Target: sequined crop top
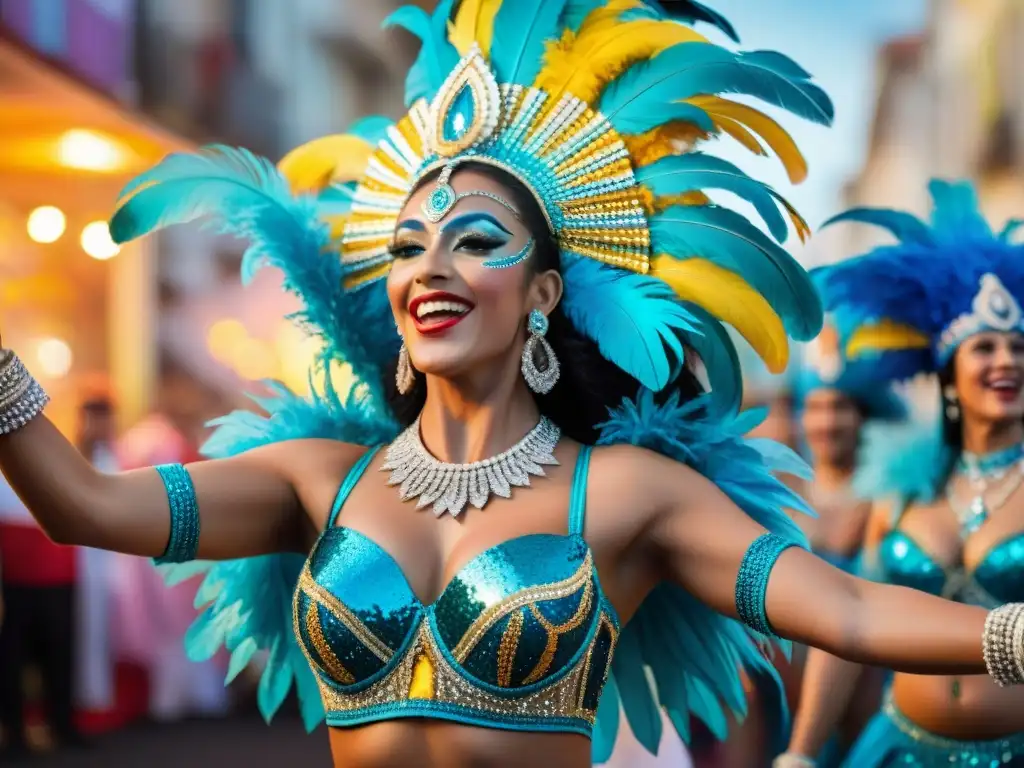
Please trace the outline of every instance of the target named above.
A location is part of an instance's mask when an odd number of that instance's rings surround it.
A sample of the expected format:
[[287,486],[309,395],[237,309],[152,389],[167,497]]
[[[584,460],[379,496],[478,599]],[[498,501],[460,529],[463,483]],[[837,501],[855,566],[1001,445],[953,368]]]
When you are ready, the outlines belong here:
[[590,736],[600,695],[608,674],[619,630],[618,617],[601,590],[591,552],[583,538],[587,473],[591,449],[584,447],[577,460],[572,487],[567,535],[531,534],[503,542],[477,555],[452,578],[436,601],[426,605],[417,599],[397,562],[372,539],[334,523],[344,503],[376,452],[370,450],[354,467],[341,485],[326,528],[305,564],[293,601],[294,631],[318,681],[329,726],[346,727],[404,717],[427,717],[508,730],[575,732]]
[[942,566],[905,532],[897,527],[884,538],[879,546],[878,563],[884,580],[890,583],[909,587],[962,602],[989,607],[1024,600],[1024,534],[1015,535],[995,545],[972,571],[961,567]]

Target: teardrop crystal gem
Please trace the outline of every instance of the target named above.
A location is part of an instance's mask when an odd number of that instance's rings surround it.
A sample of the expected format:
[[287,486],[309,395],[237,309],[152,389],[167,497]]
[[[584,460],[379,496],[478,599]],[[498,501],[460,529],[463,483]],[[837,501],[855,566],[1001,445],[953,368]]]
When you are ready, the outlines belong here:
[[472,125],[476,114],[476,102],[472,87],[467,82],[462,87],[453,101],[444,118],[442,137],[447,142],[456,142],[464,136]]

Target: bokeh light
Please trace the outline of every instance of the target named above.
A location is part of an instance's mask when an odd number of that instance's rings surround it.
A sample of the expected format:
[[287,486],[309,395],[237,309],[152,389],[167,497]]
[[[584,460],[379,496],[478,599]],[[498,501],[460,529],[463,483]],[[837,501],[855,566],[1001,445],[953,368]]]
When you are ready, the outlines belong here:
[[54,206],[42,206],[34,209],[29,215],[27,221],[27,231],[30,238],[37,243],[47,244],[55,242],[64,234],[67,224],[65,214],[58,208]]

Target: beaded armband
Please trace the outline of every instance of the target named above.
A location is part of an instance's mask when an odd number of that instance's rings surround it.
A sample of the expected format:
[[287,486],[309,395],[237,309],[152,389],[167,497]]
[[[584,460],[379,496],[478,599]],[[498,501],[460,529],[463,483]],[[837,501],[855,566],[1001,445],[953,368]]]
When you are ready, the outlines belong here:
[[1024,603],[1010,603],[991,610],[986,619],[983,634],[983,655],[988,673],[1000,687],[1024,684]]
[[23,427],[42,412],[49,400],[45,392],[39,384],[31,375],[14,352],[2,351],[0,359],[0,435],[9,434]]
[[742,622],[759,633],[771,637],[775,636],[767,617],[765,607],[765,599],[769,577],[780,554],[791,546],[796,546],[796,542],[772,533],[765,533],[754,540],[745,554],[740,566],[735,587],[735,600],[737,613]]
[[199,511],[194,486],[186,469],[179,464],[155,466],[163,482],[166,491],[170,509],[170,533],[167,547],[163,555],[155,559],[156,564],[180,563],[195,560],[198,550],[200,527]]

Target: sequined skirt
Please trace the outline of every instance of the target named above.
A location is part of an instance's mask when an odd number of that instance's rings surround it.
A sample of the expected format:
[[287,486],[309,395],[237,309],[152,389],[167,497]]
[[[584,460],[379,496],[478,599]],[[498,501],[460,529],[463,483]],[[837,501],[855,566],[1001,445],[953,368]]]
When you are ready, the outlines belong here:
[[843,763],[843,768],[947,768],[954,766],[977,768],[1024,768],[1024,732],[998,739],[978,741],[960,741],[935,735],[917,726],[900,713],[888,696],[881,712],[873,718]]

